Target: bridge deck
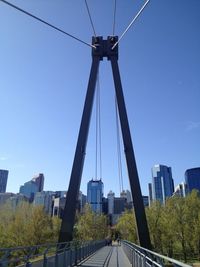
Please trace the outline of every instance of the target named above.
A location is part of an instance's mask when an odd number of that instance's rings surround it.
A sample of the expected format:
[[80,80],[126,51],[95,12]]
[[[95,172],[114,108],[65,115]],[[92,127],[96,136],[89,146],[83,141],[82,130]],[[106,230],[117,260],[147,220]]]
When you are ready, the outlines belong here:
[[77,266],[90,267],[101,267],[105,266],[110,267],[131,267],[131,265],[121,246],[115,245],[111,246],[106,246],[99,250],[94,254],[84,261]]

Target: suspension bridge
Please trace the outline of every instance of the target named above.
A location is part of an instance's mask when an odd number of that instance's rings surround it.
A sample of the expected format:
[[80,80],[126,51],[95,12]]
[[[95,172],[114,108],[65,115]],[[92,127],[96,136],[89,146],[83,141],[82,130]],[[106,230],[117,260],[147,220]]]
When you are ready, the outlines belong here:
[[[54,244],[47,244],[24,247],[8,248],[0,248],[0,267],[12,266],[55,267],[81,266],[90,267],[132,266],[136,267],[143,266],[178,266],[187,267],[188,265],[154,252],[153,253],[150,238],[142,197],[139,180],[129,126],[118,63],[118,46],[124,36],[148,4],[150,0],[147,0],[119,38],[115,33],[116,9],[117,0],[114,1],[113,24],[113,34],[105,39],[101,36],[97,36],[87,0],[84,0],[93,32],[92,43],[88,43],[69,33],[53,25],[21,8],[5,0],[0,0],[0,3],[5,4],[24,14],[69,37],[91,48],[92,50],[92,62],[84,107],[81,122],[77,143],[71,174],[70,180],[58,243]],[[138,239],[140,246],[124,240],[119,242],[115,241],[110,246],[106,240],[80,241],[73,241],[73,231],[75,220],[76,204],[80,187],[86,148],[91,115],[96,87],[99,83],[98,77],[99,63],[106,57],[111,64],[116,96],[116,115],[119,121],[117,119],[117,128],[119,128],[118,123],[120,122],[124,148],[135,214],[137,226]],[[100,128],[99,112],[97,115],[97,129]],[[118,144],[118,150],[120,150],[119,142]],[[121,160],[119,155],[119,166]],[[97,175],[97,165],[96,167],[96,177]],[[97,164],[97,155],[96,157],[96,166]],[[119,129],[118,130],[118,139],[119,137]]]

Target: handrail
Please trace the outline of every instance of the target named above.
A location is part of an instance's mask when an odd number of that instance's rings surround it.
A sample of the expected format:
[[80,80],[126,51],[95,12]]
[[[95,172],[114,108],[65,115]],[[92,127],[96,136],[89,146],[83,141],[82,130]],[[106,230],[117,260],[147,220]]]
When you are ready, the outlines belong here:
[[[105,240],[101,240],[99,241],[77,241],[57,243],[50,243],[38,245],[30,246],[23,246],[7,248],[0,248],[0,266],[7,267],[12,263],[12,266],[23,265],[29,266],[33,261],[38,261],[40,267],[46,267],[47,261],[53,261],[55,266],[56,267],[59,260],[66,261],[70,262],[70,266],[72,266],[90,255],[105,245]],[[41,258],[42,255],[42,260]]]
[[[191,267],[191,265],[186,264],[179,261],[166,256],[160,254],[150,250],[143,247],[141,247],[135,244],[128,241],[122,241],[122,245],[123,244],[126,246],[128,246],[133,250],[139,254],[142,254],[145,258],[149,260],[154,264],[158,266],[164,266],[160,264],[154,259],[161,261],[162,260],[164,260],[173,264],[176,266],[185,267]],[[148,252],[148,257],[147,255]]]

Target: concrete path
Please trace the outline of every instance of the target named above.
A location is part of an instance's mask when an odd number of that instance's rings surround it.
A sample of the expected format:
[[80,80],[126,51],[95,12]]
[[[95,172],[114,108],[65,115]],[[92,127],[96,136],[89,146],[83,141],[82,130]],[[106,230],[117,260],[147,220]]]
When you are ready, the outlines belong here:
[[131,265],[123,250],[121,246],[115,245],[111,246],[106,246],[99,250],[94,254],[90,257],[78,265],[78,266],[89,267],[131,267]]

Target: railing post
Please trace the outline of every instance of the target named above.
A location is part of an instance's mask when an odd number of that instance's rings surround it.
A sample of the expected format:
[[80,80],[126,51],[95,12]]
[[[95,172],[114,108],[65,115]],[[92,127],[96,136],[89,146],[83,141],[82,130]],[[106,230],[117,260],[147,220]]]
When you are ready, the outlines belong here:
[[77,246],[76,244],[74,249],[75,253],[75,265],[77,265]]
[[32,265],[30,261],[28,260],[26,263],[26,267],[31,267],[31,265]]
[[58,267],[58,254],[56,250],[55,261],[55,267]]
[[66,245],[64,248],[63,262],[63,267],[67,266],[66,265]]
[[43,267],[47,267],[47,259],[46,254],[44,254],[43,261]]

